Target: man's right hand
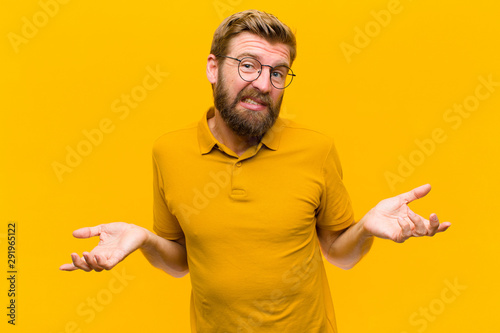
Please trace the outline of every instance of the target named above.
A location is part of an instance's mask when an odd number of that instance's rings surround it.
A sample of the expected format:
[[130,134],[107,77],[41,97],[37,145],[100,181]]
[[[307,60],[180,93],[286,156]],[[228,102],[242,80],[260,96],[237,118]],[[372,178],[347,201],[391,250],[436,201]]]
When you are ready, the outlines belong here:
[[146,229],[135,225],[122,222],[116,222],[114,223],[104,224],[93,227],[86,227],[74,231],[73,236],[77,238],[87,238],[99,236],[100,240],[97,246],[90,252],[83,252],[83,258],[76,253],[71,253],[72,263],[61,265],[59,270],[68,271],[72,271],[80,269],[89,272],[93,270],[98,272],[111,269],[130,254],[142,246],[146,241],[148,237],[148,233]]

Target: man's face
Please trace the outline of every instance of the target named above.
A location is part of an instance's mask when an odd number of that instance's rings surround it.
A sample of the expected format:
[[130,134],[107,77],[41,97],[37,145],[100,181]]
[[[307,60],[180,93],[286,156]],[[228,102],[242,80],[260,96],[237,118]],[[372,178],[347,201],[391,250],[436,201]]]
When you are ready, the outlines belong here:
[[[217,82],[214,89],[214,103],[222,118],[231,130],[240,136],[249,137],[260,137],[271,128],[279,114],[284,90],[275,88],[270,81],[270,68],[264,66],[258,79],[252,82],[245,81],[239,76],[238,71],[239,62],[225,57],[224,64],[219,66]],[[264,39],[252,34],[246,33],[241,33],[231,40],[227,55],[239,59],[250,56],[255,58],[263,64],[272,66],[283,65],[290,67],[288,46],[281,44],[271,44]]]

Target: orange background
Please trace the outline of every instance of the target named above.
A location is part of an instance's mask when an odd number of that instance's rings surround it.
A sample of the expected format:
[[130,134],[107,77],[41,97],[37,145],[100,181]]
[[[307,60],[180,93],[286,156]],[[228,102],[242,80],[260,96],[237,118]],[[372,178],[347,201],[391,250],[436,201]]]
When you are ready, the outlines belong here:
[[[362,1],[252,1],[248,0],[111,2],[41,0],[3,3],[0,11],[1,61],[0,202],[2,269],[7,272],[6,232],[9,221],[17,222],[17,326],[7,325],[8,286],[5,277],[0,284],[2,316],[0,327],[8,332],[189,332],[189,277],[174,279],[150,266],[140,253],[134,253],[112,271],[103,273],[61,272],[57,268],[70,260],[70,253],[93,249],[98,240],[76,240],[70,234],[76,228],[121,220],[152,228],[152,174],[151,149],[153,141],[163,133],[199,119],[212,102],[210,87],[204,72],[213,32],[224,17],[238,11],[255,8],[273,13],[297,32],[298,56],[293,68],[298,77],[287,90],[282,111],[285,116],[334,136],[343,165],[344,175],[358,219],[379,201],[425,183],[433,184],[433,192],[411,206],[424,217],[435,211],[441,219],[454,222],[449,232],[430,238],[412,239],[401,245],[377,239],[370,254],[350,272],[331,267],[327,268],[340,332],[495,332],[498,303],[498,224],[494,210],[498,202],[500,71],[498,3],[490,1]],[[58,176],[53,163],[67,164],[68,149],[79,149],[87,154]],[[150,69],[165,72],[151,91],[142,87]],[[90,145],[85,133],[93,133],[107,120],[107,133]],[[127,105],[124,96],[133,94],[138,102]],[[496,83],[485,86],[487,78]],[[346,283],[350,288],[335,288]]]

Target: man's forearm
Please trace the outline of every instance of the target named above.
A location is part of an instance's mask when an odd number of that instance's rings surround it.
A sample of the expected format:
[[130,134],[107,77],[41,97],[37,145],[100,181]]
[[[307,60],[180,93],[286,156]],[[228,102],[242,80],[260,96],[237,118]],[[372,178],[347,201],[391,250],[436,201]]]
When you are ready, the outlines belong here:
[[363,219],[350,227],[337,237],[331,244],[326,254],[327,260],[334,265],[343,269],[349,269],[355,266],[370,249],[372,245],[374,237],[366,232],[363,227]]
[[164,271],[170,275],[176,277],[184,277],[189,271],[187,261],[187,255],[185,246],[177,242],[165,239],[147,230],[148,235],[144,243],[141,247],[141,251],[149,262],[154,266]]

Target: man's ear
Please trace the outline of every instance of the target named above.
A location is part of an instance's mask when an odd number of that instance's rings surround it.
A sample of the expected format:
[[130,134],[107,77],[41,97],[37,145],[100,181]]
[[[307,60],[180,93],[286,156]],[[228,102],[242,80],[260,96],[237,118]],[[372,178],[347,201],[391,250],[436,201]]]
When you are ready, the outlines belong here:
[[208,57],[207,62],[206,74],[208,79],[211,84],[215,84],[217,83],[218,73],[218,64],[216,56],[212,54],[211,53]]

